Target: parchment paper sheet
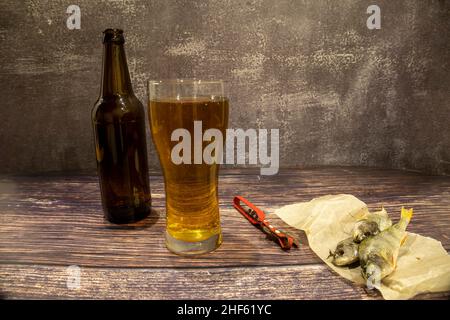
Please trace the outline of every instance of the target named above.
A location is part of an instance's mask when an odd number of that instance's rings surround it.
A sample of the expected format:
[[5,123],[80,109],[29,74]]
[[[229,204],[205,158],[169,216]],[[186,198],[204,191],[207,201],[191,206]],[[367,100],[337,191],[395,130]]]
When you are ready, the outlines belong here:
[[[298,203],[285,206],[275,211],[278,216],[288,224],[298,229],[305,231],[311,249],[331,268],[341,276],[359,285],[365,285],[365,281],[361,275],[361,267],[353,268],[353,269],[337,267],[331,263],[331,259],[327,259],[330,250],[334,250],[338,242],[351,236],[351,231],[356,221],[364,216],[369,212],[366,204],[352,195],[341,194],[339,195],[330,195],[314,199],[309,202]],[[439,241],[413,233],[408,233],[406,240],[400,250],[396,270],[382,281],[380,291],[385,299],[408,299],[420,293],[450,291],[450,257]],[[393,221],[397,221],[401,212],[388,214]],[[414,224],[414,215],[410,223]]]

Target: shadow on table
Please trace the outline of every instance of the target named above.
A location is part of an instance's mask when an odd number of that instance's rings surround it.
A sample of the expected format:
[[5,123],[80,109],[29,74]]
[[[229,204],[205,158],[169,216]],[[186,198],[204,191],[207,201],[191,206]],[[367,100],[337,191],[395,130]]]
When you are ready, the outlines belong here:
[[152,226],[157,223],[159,219],[161,214],[160,210],[155,210],[157,209],[152,208],[150,213],[149,216],[142,220],[134,223],[126,224],[117,224],[109,223],[109,222],[105,220],[105,226],[107,229],[122,230],[133,230],[146,229]]

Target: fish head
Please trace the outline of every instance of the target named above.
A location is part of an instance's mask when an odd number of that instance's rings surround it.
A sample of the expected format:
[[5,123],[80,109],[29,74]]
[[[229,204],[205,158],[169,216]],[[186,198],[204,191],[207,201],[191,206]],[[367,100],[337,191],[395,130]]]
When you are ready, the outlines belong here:
[[375,289],[380,289],[381,285],[382,274],[382,270],[381,269],[377,264],[369,262],[362,270],[363,276],[366,280],[366,284],[367,288],[371,290],[372,289],[377,288]]
[[354,227],[352,237],[353,235],[353,241],[357,243],[361,242],[368,237],[375,235],[379,233],[379,227],[377,223],[374,221],[362,220],[358,222],[357,222]]
[[358,261],[358,257],[357,256],[343,255],[335,255],[333,258],[333,264],[337,266],[345,266],[350,265]]
[[333,258],[333,264],[337,266],[344,266],[352,264],[359,260],[358,253],[358,244],[354,243],[350,237],[348,239],[341,241],[337,246],[334,252],[330,252],[330,254]]

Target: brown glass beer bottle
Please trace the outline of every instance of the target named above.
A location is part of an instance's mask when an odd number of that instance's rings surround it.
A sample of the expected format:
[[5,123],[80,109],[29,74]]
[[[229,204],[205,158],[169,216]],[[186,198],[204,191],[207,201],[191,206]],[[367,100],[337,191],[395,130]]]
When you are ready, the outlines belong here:
[[137,221],[144,218],[151,212],[151,200],[148,171],[145,124],[145,116],[143,106],[133,93],[125,54],[123,30],[107,29],[104,33],[103,43],[104,47],[102,76],[100,97],[92,110],[92,119],[94,131],[97,168],[100,184],[102,203],[106,218],[112,223],[128,223]]

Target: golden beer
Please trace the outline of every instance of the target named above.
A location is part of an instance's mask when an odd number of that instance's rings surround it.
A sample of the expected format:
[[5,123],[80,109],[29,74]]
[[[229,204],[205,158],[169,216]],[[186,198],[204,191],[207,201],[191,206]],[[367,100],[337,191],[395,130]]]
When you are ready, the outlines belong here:
[[[221,233],[218,196],[218,183],[219,163],[207,164],[202,158],[200,163],[194,163],[195,144],[203,150],[211,142],[200,140],[194,131],[194,121],[201,121],[201,138],[207,129],[218,129],[222,134],[224,142],[228,119],[228,112],[229,106],[228,99],[222,96],[196,96],[192,97],[165,98],[151,97],[149,101],[149,118],[153,141],[157,149],[164,176],[165,186],[167,219],[166,244],[171,251],[181,254],[195,254],[212,251],[221,244]],[[172,158],[172,150],[180,141],[171,141],[172,134],[175,129],[186,129],[190,134],[190,163],[175,164]]]

